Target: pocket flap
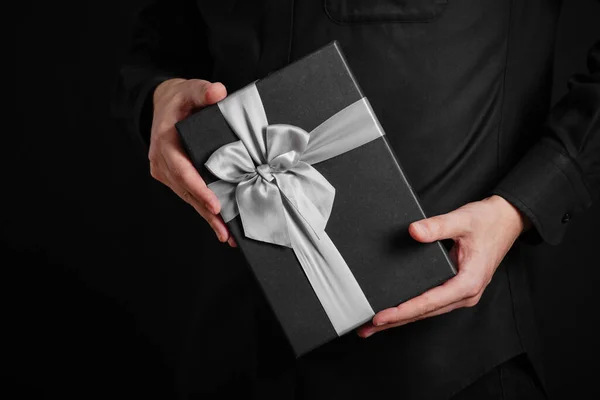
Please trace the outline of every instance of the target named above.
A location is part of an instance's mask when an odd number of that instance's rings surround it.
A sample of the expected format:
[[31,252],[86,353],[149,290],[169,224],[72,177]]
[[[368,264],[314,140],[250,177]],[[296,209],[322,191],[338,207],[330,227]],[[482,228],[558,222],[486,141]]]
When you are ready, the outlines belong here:
[[325,10],[330,19],[339,24],[360,23],[391,22],[428,22],[434,20],[440,16],[444,10],[447,4],[448,0],[323,0],[324,4]]

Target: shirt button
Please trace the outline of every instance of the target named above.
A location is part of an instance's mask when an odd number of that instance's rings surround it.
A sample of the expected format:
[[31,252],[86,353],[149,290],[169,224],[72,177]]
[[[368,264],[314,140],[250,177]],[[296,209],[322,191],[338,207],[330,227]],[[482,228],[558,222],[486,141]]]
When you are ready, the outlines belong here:
[[563,224],[569,222],[571,218],[571,215],[569,213],[565,213],[562,218],[562,222]]

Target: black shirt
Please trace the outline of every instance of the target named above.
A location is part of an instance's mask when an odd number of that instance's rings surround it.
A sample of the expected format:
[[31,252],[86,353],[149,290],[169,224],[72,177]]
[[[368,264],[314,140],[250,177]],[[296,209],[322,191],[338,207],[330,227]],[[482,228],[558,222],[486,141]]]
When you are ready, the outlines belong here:
[[[309,399],[373,395],[396,388],[399,398],[445,398],[493,366],[521,352],[530,350],[534,335],[523,262],[518,253],[524,242],[560,243],[569,222],[589,207],[600,191],[600,41],[589,51],[589,74],[573,76],[568,94],[553,108],[549,109],[554,40],[561,1],[441,0],[244,0],[197,1],[173,0],[150,5],[141,11],[129,59],[122,70],[120,89],[122,109],[139,135],[148,143],[152,110],[151,93],[158,83],[172,77],[197,78],[223,82],[230,92],[334,40],[338,40],[360,85],[370,101],[428,216],[444,213],[494,193],[506,198],[532,220],[534,227],[507,255],[477,306],[381,333],[365,341],[349,335],[295,362],[277,349],[277,340],[264,342],[265,323],[253,324],[242,334],[254,337],[252,350],[246,345],[230,363],[249,357],[248,378],[256,391],[263,390],[260,381],[296,386],[296,393]],[[224,390],[235,374],[212,380],[207,377],[228,374],[227,369],[185,379],[190,391]],[[261,299],[256,299],[257,318],[271,318]],[[229,339],[213,346],[216,355],[220,346],[237,346]],[[279,377],[289,370],[289,381]]]

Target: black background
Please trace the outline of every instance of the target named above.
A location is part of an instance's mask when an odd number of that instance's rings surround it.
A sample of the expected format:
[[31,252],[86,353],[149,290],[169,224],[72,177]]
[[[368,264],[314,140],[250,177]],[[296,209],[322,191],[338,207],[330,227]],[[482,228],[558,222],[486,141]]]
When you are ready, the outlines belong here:
[[[66,398],[172,398],[175,366],[187,323],[198,302],[209,300],[211,293],[227,289],[216,273],[207,285],[208,252],[217,258],[226,245],[220,245],[192,210],[149,176],[145,151],[138,139],[127,132],[122,123],[111,117],[111,93],[128,40],[133,11],[145,1],[22,2],[16,15],[4,14],[15,22],[15,75],[4,78],[16,87],[16,114],[5,117],[2,147],[1,236],[5,327],[10,339],[5,341],[10,370],[24,398],[43,393]],[[600,208],[597,203],[586,215],[571,222],[570,230],[561,247],[540,246],[531,250],[535,298],[541,330],[551,394],[558,399],[577,398],[595,390],[599,356],[598,335],[594,328],[600,321],[597,285],[600,281],[597,250]],[[566,1],[560,23],[555,64],[554,100],[565,93],[568,75],[585,71],[585,55],[598,35],[599,4],[590,0]],[[228,325],[212,319],[204,321],[206,328],[234,336],[235,304],[223,306],[224,319],[234,321]]]

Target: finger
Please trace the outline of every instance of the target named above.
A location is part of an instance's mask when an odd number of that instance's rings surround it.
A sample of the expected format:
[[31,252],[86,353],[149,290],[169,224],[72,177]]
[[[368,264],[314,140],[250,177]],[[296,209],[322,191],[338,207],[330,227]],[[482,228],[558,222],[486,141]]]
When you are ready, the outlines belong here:
[[357,333],[360,337],[367,338],[375,333],[388,329],[398,327],[404,325],[424,319],[447,313],[456,309],[464,307],[468,305],[467,300],[461,300],[429,313],[424,314],[418,317],[411,320],[406,320],[391,324],[376,326],[372,323],[366,324],[357,329]]
[[218,82],[213,82],[207,89],[205,93],[205,103],[208,105],[216,103],[224,99],[227,95],[227,91],[225,87],[222,83]]
[[182,150],[178,147],[173,147],[164,151],[163,158],[169,172],[176,184],[192,194],[195,199],[207,210],[214,215],[220,213],[220,203],[213,191],[209,189],[189,159],[184,155]]
[[202,217],[209,225],[216,235],[218,240],[221,242],[226,242],[230,236],[227,228],[220,216],[210,213],[199,203],[195,200],[191,194],[184,189],[183,189],[174,185],[170,188],[177,193],[179,197],[192,206]]
[[160,155],[157,157],[150,157],[150,174],[152,178],[158,181],[167,186],[170,186],[166,176],[165,172],[167,168],[163,159]]
[[189,102],[188,105],[192,108],[199,108],[216,103],[226,97],[227,93],[225,86],[219,82],[212,83],[204,80],[193,79],[188,81],[186,96]]
[[429,218],[414,222],[409,226],[409,234],[416,240],[423,243],[429,243],[437,240],[448,239],[453,239],[462,236],[468,232],[470,223],[468,214],[458,210],[449,213]]
[[[466,306],[466,298],[457,302],[453,303],[441,308],[429,313],[420,316],[414,319],[412,322],[440,315],[445,314],[456,309],[461,308]],[[385,325],[380,327],[385,329]],[[398,324],[400,325],[403,323],[401,322]]]
[[237,244],[233,236],[230,236],[228,240],[228,244],[232,247],[237,247]]
[[221,216],[219,215],[215,215],[211,213],[204,209],[206,215],[201,214],[203,218],[207,221],[217,236],[218,240],[223,243],[228,242],[232,238],[229,231]]
[[220,242],[226,242],[230,237],[227,227],[220,216],[209,212],[191,193],[180,186],[176,183],[168,170],[164,173],[166,173],[170,188],[183,200],[194,208],[208,223],[215,233]]
[[190,202],[186,200],[202,217],[209,225],[214,232],[218,240],[223,243],[228,241],[230,238],[230,234],[228,229],[226,225],[222,219],[220,215],[216,215],[210,212],[194,199],[188,192],[183,189],[183,196],[179,196],[185,199],[186,192],[191,200]]
[[375,326],[399,323],[403,321],[409,321],[419,317],[436,311],[474,295],[464,274],[458,274],[458,275],[439,286],[429,290],[422,294],[395,307],[383,310],[376,314],[372,321]]

